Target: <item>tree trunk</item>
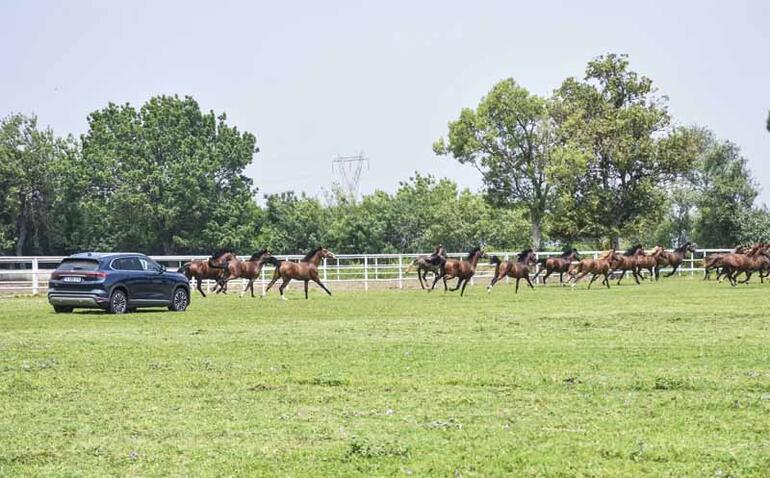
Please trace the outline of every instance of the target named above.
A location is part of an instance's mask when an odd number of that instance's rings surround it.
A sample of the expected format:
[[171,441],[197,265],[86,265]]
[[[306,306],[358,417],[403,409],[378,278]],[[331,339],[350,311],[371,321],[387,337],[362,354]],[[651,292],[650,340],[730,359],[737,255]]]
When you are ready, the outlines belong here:
[[538,218],[532,218],[532,241],[531,246],[534,251],[539,251],[541,247],[542,243],[542,232],[541,227],[542,229],[541,220]]
[[620,240],[621,240],[620,236],[612,236],[611,241],[611,248],[615,249],[616,251],[620,250]]

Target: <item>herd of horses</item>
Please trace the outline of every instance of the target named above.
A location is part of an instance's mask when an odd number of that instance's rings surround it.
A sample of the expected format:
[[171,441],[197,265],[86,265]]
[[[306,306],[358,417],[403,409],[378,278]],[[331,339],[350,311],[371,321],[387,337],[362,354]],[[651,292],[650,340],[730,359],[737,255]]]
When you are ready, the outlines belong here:
[[[560,284],[574,286],[582,279],[590,275],[588,289],[598,278],[609,289],[611,277],[618,275],[617,284],[629,273],[638,285],[643,280],[660,280],[662,268],[671,268],[663,277],[669,277],[675,274],[684,261],[686,253],[695,253],[695,244],[688,242],[669,252],[659,245],[647,253],[640,243],[621,253],[613,249],[593,258],[583,258],[575,248],[566,249],[561,255],[541,258],[530,248],[519,253],[514,260],[504,260],[495,255],[489,257],[490,264],[495,266],[494,275],[487,289],[489,293],[496,283],[507,277],[516,280],[515,293],[518,293],[520,280],[524,279],[529,287],[534,288],[532,281],[542,275],[543,285],[551,275],[558,274]],[[265,264],[274,266],[273,278],[265,289],[265,294],[281,278],[279,290],[282,299],[287,300],[284,291],[291,280],[303,280],[306,300],[310,281],[316,282],[329,296],[332,292],[320,281],[318,267],[323,259],[335,259],[334,254],[323,246],[308,252],[300,262],[276,259],[268,250],[259,251],[246,260],[240,260],[233,250],[220,250],[207,259],[190,261],[178,268],[188,279],[196,281],[198,290],[205,298],[206,294],[201,287],[203,279],[216,281],[215,293],[226,293],[228,282],[235,279],[249,280],[241,295],[249,290],[254,298],[254,282],[260,275]],[[487,256],[482,247],[476,247],[463,259],[448,258],[445,247],[438,245],[432,254],[417,257],[409,266],[406,272],[416,271],[421,288],[432,291],[441,279],[445,291],[455,291],[459,289],[462,296],[467,285],[475,274],[479,261]],[[770,242],[737,247],[733,252],[713,254],[704,259],[705,279],[709,279],[715,271],[720,282],[725,278],[734,286],[748,282],[754,273],[758,273],[761,282],[770,275]],[[457,283],[450,289],[447,281],[457,279]],[[433,274],[433,282],[429,285],[428,274]],[[740,273],[745,275],[744,280],[738,281]]]

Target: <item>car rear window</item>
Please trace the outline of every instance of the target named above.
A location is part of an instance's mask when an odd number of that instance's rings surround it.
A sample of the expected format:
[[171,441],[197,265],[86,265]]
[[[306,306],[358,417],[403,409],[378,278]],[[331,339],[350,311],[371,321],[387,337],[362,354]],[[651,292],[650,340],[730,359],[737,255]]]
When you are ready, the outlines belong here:
[[58,271],[96,271],[99,266],[99,262],[95,260],[81,259],[65,259],[57,268]]

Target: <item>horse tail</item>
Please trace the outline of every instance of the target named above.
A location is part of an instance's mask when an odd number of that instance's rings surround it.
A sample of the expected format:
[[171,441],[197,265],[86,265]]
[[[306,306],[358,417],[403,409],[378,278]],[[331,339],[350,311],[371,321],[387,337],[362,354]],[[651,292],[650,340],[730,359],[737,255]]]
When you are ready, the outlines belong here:
[[267,257],[262,260],[263,264],[269,264],[273,265],[276,269],[280,266],[283,261],[278,259],[273,256],[268,256],[270,257]]

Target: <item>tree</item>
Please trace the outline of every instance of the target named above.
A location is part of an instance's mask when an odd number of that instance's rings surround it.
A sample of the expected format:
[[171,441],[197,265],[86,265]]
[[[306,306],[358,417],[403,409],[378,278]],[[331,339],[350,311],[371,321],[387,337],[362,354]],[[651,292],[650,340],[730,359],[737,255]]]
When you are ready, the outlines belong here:
[[664,203],[664,188],[682,174],[692,169],[697,150],[692,131],[682,128],[674,129],[663,98],[657,96],[651,80],[630,70],[626,55],[609,54],[589,62],[583,82],[569,77],[555,93],[554,111],[562,148],[555,156],[553,176],[560,188],[559,209],[569,234],[611,238],[614,246],[619,247],[619,236],[642,216],[660,211]]
[[732,247],[741,241],[744,220],[752,215],[753,204],[758,194],[756,185],[747,166],[747,160],[741,155],[740,150],[735,144],[725,141],[717,141],[711,132],[703,131],[704,142],[703,153],[697,164],[697,168],[692,180],[694,189],[697,193],[695,204],[698,210],[698,217],[695,224],[695,240],[703,247]]
[[326,244],[326,230],[328,222],[329,212],[317,199],[309,197],[304,194],[297,196],[291,191],[278,194],[266,195],[265,221],[257,241],[261,247],[266,247],[274,253],[293,254],[301,252],[303,253],[320,246],[331,247]]
[[56,216],[51,213],[56,207],[60,191],[57,187],[59,180],[66,172],[61,170],[61,166],[67,157],[76,150],[72,140],[57,138],[51,129],[37,129],[37,117],[15,114],[0,120],[0,251],[14,253],[18,255],[47,253],[55,247],[51,232],[55,227]]
[[253,199],[252,180],[243,174],[257,150],[255,136],[228,125],[224,114],[204,113],[192,97],[159,96],[151,99],[138,110],[129,105],[112,104],[88,116],[89,130],[82,138],[83,150],[81,167],[88,170],[80,206],[88,233],[79,235],[79,248],[101,247],[138,250],[168,254],[190,251],[198,252],[220,247],[249,248],[257,232],[258,211]]
[[542,240],[542,227],[543,221],[550,208],[554,192],[547,174],[555,137],[545,100],[530,93],[510,78],[495,84],[492,89],[481,101],[476,109],[463,109],[458,119],[449,123],[448,142],[441,138],[432,146],[437,155],[450,155],[461,163],[473,165],[481,172],[487,196],[493,204],[504,206],[521,206],[527,210],[531,223],[532,247],[539,250]]

